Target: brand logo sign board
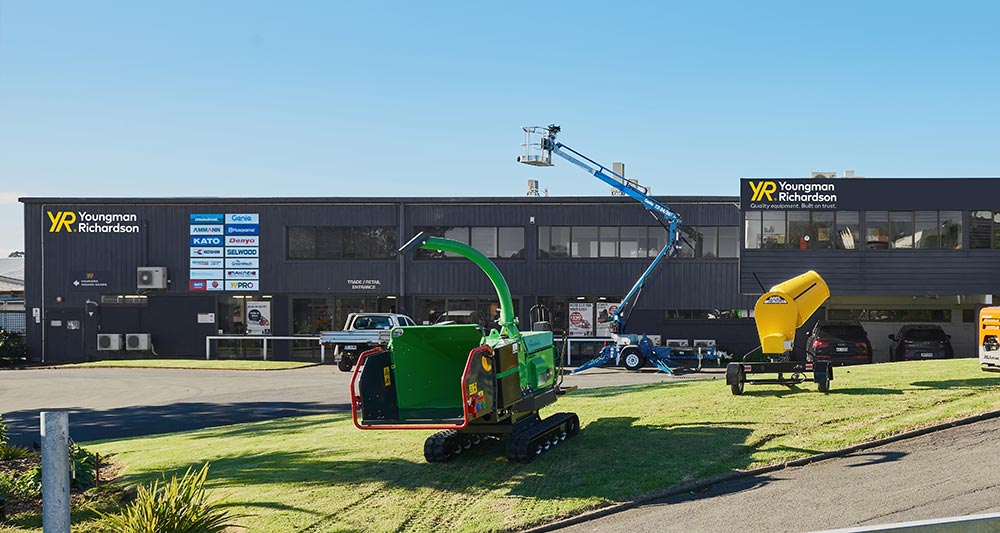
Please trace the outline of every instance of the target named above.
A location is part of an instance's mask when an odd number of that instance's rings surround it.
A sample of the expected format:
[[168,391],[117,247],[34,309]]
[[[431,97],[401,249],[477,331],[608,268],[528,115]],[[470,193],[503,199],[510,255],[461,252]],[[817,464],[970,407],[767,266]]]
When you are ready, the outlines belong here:
[[190,276],[190,291],[259,291],[260,217],[258,213],[218,213],[200,214],[189,214]]

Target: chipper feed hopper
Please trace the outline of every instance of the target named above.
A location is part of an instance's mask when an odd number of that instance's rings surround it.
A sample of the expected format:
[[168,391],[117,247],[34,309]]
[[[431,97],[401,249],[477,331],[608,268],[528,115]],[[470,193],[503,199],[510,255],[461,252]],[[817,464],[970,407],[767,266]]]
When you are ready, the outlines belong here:
[[[811,372],[820,392],[828,392],[833,378],[832,367],[826,362],[800,362],[790,360],[789,355],[793,348],[795,331],[807,321],[830,296],[830,291],[824,280],[815,271],[809,271],[773,287],[759,298],[754,309],[756,326],[761,343],[761,351],[768,360],[764,362],[731,362],[727,367],[726,380],[735,396],[743,393],[745,384],[775,384],[791,386],[806,381],[806,373]],[[776,374],[778,378],[750,379],[749,374]]]
[[480,252],[461,242],[426,235],[422,231],[399,250],[403,254],[418,248],[451,252],[467,258],[484,271],[494,286],[500,303],[500,330],[486,331],[476,324],[395,327],[391,331],[388,347],[362,353],[351,382],[352,411],[355,425],[361,429],[440,429],[425,441],[424,454],[428,462],[445,462],[480,442],[507,436],[507,458],[514,461],[527,462],[579,431],[579,419],[575,413],[557,413],[542,419],[539,410],[555,402],[559,394],[568,390],[560,388],[562,368],[557,363],[551,331],[519,332],[509,288],[496,265]]

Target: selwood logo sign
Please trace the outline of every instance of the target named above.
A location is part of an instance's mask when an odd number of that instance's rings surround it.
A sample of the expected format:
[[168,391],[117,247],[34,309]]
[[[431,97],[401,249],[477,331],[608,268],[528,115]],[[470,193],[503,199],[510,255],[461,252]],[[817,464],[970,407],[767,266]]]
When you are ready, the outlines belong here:
[[52,233],[139,233],[139,224],[128,224],[137,222],[137,215],[129,213],[94,213],[83,211],[46,211],[50,225],[48,231]]
[[748,184],[751,190],[749,209],[835,209],[838,200],[835,183],[815,181],[798,181],[773,179],[771,180],[748,180]]

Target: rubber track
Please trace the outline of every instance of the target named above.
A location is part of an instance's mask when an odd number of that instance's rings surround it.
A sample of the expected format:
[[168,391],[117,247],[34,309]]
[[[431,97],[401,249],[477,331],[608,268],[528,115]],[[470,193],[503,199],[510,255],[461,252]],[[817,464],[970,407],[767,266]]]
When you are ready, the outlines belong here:
[[455,430],[444,430],[436,433],[426,439],[424,447],[424,455],[426,460],[431,463],[448,461],[461,454],[461,452],[487,441],[497,439],[492,434],[462,433]]
[[527,463],[564,440],[578,434],[580,426],[578,416],[574,413],[557,413],[521,429],[510,437],[507,444],[507,456],[509,460],[523,463]]

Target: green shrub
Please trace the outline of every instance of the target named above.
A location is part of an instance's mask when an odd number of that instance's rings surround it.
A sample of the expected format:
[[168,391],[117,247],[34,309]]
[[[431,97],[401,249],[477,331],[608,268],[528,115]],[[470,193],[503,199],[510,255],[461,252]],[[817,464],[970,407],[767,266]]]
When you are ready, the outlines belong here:
[[0,461],[3,461],[21,459],[36,453],[25,447],[7,444],[5,443],[0,443]]
[[21,474],[6,473],[0,474],[0,495],[4,496],[8,502],[29,501],[36,500],[41,497],[41,474],[40,467],[36,466],[28,471]]
[[96,482],[97,460],[96,456],[87,450],[74,444],[70,449],[70,452],[74,470],[72,480],[72,484],[73,488],[84,489],[94,486]]
[[0,329],[0,363],[7,364],[17,364],[26,361],[27,352],[24,335],[12,331]]
[[150,486],[138,486],[135,501],[121,509],[120,514],[114,515],[101,514],[107,523],[109,529],[118,533],[215,533],[224,531],[230,526],[227,522],[230,518],[228,511],[222,508],[219,501],[207,501],[204,487],[209,467],[208,462],[196,473],[190,467],[180,480],[175,474],[168,480],[157,480]]

